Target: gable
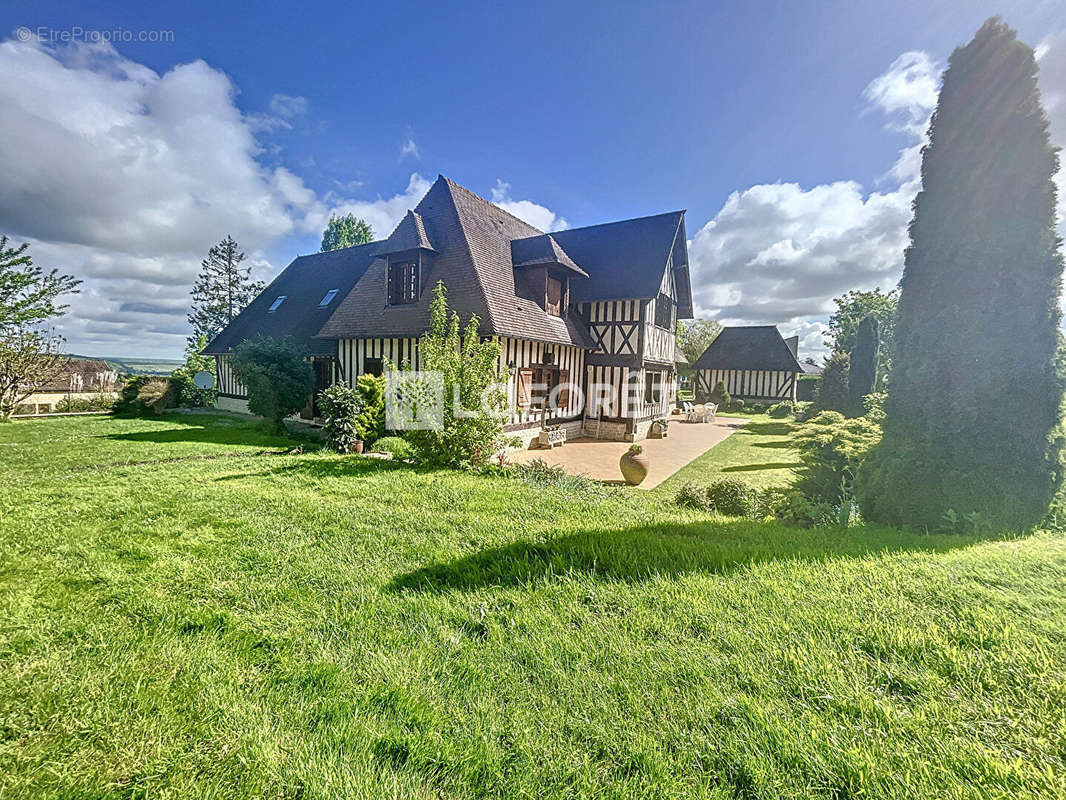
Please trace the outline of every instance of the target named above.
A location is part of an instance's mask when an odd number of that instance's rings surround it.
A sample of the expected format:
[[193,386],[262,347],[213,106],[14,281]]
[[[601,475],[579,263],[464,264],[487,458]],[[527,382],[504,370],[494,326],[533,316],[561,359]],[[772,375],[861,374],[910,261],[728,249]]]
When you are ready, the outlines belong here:
[[802,368],[792,350],[775,326],[743,326],[724,328],[692,366],[697,369],[758,370],[802,372]]

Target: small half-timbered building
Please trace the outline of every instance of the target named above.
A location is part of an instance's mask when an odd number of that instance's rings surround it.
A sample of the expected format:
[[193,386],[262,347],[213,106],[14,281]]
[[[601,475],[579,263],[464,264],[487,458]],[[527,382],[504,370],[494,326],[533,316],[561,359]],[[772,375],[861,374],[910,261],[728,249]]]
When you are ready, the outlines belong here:
[[[569,437],[581,434],[632,441],[645,436],[653,420],[666,416],[676,399],[678,351],[675,341],[676,320],[693,317],[684,211],[549,233],[543,232],[440,175],[417,206],[409,211],[386,240],[298,258],[203,351],[217,357],[220,407],[246,411],[246,391],[234,381],[227,363],[231,350],[253,335],[291,336],[307,344],[316,366],[317,391],[338,380],[353,384],[361,373],[381,374],[387,362],[419,367],[418,338],[427,330],[434,285],[439,281],[447,287],[449,304],[463,319],[478,315],[481,336],[500,339],[500,375],[507,383],[510,413],[505,429],[528,441],[546,424],[566,426]],[[313,401],[304,414],[314,416]]]
[[752,402],[780,402],[784,400],[796,400],[797,377],[803,370],[797,359],[798,336],[785,340],[775,326],[725,327],[692,366],[695,377],[695,391],[698,399],[706,399],[720,381],[732,397]]

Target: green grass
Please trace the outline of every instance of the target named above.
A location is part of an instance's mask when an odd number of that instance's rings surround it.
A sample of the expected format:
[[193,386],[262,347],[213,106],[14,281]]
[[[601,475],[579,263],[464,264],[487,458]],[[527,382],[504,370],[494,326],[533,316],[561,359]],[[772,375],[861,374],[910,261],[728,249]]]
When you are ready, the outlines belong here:
[[738,416],[751,420],[728,438],[680,470],[657,487],[656,492],[672,496],[683,483],[690,482],[705,485],[722,478],[738,478],[758,488],[787,484],[793,476],[793,471],[799,464],[798,457],[789,445],[788,435],[794,424],[791,420],[773,419],[764,414],[723,414],[718,415],[721,422]]
[[654,494],[615,488],[563,491],[505,479],[425,471],[357,457],[276,454],[292,444],[229,418],[174,416],[149,421],[92,417],[17,422],[0,430],[0,797],[367,797],[1049,798],[1066,794],[1066,539],[1047,533],[1020,538],[919,535],[879,528],[804,531],[684,512]]

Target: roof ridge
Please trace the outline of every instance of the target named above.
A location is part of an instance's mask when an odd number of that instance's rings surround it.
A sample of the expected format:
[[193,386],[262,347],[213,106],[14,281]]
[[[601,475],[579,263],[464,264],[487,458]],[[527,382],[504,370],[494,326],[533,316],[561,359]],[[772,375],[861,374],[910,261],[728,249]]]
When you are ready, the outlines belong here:
[[686,209],[678,209],[676,210],[663,212],[641,216],[599,223],[577,227],[570,227],[557,231],[553,231],[552,234],[565,234],[574,231],[581,231],[599,227],[604,227],[635,222],[674,215],[682,215],[686,213]]
[[489,296],[481,276],[481,269],[474,255],[467,233],[462,214],[452,192],[452,187],[458,188],[479,199],[484,200],[472,192],[446,178],[443,174],[439,174],[437,179],[444,180],[447,193],[458,221],[461,238],[466,249],[478,288],[484,301],[485,311],[490,330],[499,330],[493,311]]
[[355,250],[359,248],[366,247],[376,244],[381,244],[388,240],[386,238],[349,246],[337,248],[325,251],[320,250],[312,253],[296,255],[295,259],[305,258],[348,250]]
[[[524,225],[529,227],[538,232],[536,235],[550,234],[550,232],[541,230],[527,221],[520,218],[493,202],[462,185],[439,173],[438,178],[442,179],[452,186],[461,190],[483,202],[494,207],[502,213]],[[525,238],[533,238],[531,237],[522,237]]]

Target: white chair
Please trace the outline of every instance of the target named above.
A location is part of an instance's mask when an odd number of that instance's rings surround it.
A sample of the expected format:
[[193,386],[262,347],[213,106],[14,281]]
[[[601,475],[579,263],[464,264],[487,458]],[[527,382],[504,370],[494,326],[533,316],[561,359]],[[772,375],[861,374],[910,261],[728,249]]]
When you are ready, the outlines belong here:
[[686,416],[686,422],[703,423],[707,423],[714,419],[718,406],[712,403],[710,404],[697,404]]
[[693,409],[693,404],[689,401],[684,401],[682,404],[682,411],[686,416],[692,413]]
[[704,421],[708,422],[713,420],[715,418],[718,406],[717,404],[711,403],[706,405],[706,411],[707,409],[706,417]]

